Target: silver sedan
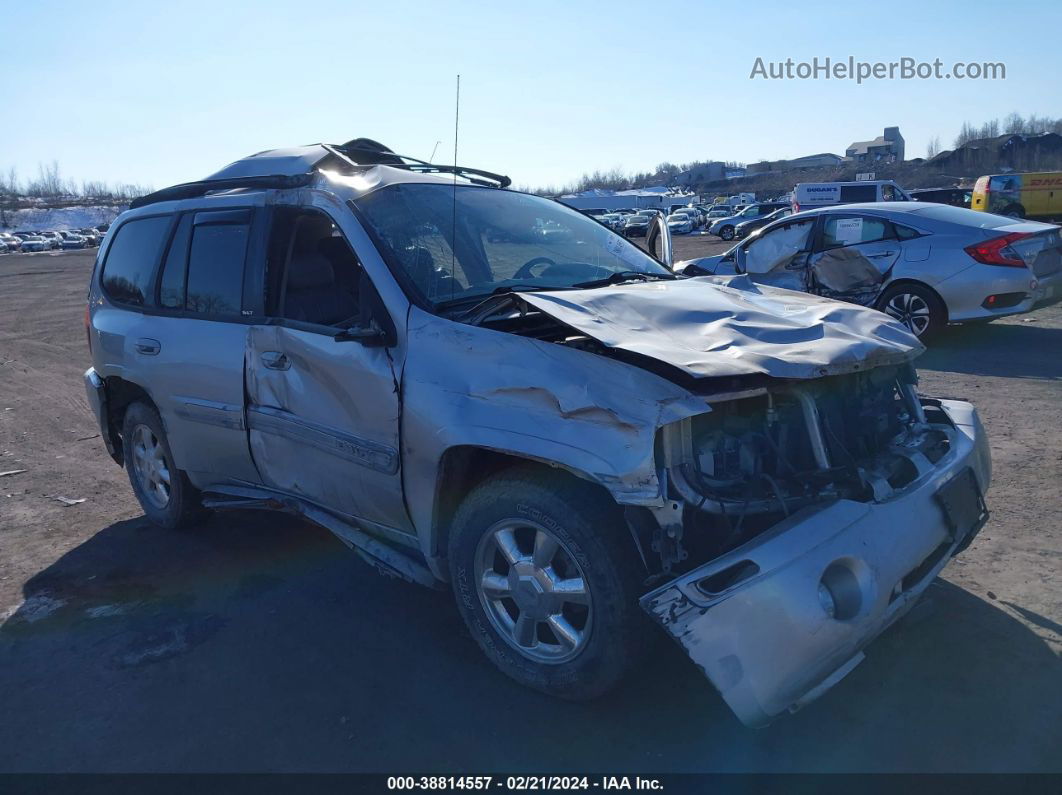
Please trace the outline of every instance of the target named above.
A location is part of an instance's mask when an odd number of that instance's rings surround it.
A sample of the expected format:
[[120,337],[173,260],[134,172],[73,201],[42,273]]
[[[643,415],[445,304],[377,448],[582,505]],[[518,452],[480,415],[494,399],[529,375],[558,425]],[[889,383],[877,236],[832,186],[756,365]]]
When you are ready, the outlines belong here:
[[903,322],[915,335],[926,336],[948,324],[987,320],[1030,311],[1038,303],[1062,297],[1062,236],[1056,225],[1024,221],[940,204],[889,202],[845,205],[802,212],[775,222],[722,255],[693,260],[678,265],[689,275],[747,275],[752,281],[872,306]]

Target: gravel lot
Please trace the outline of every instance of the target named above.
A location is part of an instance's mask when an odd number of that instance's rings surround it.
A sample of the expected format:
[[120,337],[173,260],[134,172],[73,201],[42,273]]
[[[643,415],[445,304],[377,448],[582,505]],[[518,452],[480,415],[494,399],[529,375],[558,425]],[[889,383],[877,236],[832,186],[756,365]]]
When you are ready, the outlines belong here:
[[[992,441],[996,480],[988,498],[993,517],[969,551],[948,567],[918,608],[869,648],[866,661],[817,703],[760,731],[744,729],[681,651],[661,635],[655,658],[613,696],[592,704],[563,704],[519,687],[489,665],[465,631],[449,595],[381,578],[324,531],[290,518],[262,513],[220,514],[188,532],[165,532],[144,522],[125,477],[107,456],[86,403],[80,376],[89,363],[82,323],[85,289],[94,252],[0,256],[0,471],[27,470],[0,478],[0,771],[294,771],[321,770],[409,772],[928,771],[1062,771],[1062,623],[1060,485],[1062,470],[1062,304],[991,325],[949,329],[920,362],[924,393],[971,399],[981,411]],[[714,238],[686,237],[675,241],[679,258],[721,251]]]

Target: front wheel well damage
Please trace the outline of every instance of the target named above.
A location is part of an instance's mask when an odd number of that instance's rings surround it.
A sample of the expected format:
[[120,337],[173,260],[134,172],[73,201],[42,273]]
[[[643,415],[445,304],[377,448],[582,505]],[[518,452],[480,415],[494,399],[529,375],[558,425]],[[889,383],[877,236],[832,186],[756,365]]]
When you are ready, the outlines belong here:
[[[477,486],[488,478],[506,470],[517,468],[551,473],[556,476],[577,480],[588,488],[599,490],[615,503],[615,498],[603,485],[584,474],[536,459],[482,447],[460,445],[446,450],[439,464],[435,492],[431,554],[440,558],[445,558],[449,540],[449,530],[454,516],[463,499]],[[644,562],[649,551],[641,548],[644,531],[638,532],[632,524],[629,513],[625,511],[631,542]]]

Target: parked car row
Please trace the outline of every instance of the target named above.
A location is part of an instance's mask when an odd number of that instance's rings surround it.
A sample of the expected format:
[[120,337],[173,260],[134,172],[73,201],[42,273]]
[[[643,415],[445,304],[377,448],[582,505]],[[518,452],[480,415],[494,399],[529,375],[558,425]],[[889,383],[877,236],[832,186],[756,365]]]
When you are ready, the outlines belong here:
[[107,224],[102,224],[101,227],[54,231],[27,231],[11,233],[0,232],[0,254],[18,252],[29,253],[56,250],[74,250],[100,246],[106,232]]

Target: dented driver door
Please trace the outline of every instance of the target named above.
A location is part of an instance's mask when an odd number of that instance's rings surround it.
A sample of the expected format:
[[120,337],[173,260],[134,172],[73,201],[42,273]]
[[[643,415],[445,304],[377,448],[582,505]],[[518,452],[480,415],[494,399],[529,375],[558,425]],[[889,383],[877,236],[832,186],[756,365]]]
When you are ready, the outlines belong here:
[[266,486],[304,498],[323,507],[405,533],[413,532],[402,498],[399,449],[399,380],[401,349],[366,346],[354,340],[336,341],[333,329],[312,330],[279,324],[250,326],[246,356],[247,415],[252,456]]
[[895,235],[892,225],[887,219],[855,214],[850,215],[832,214],[824,219],[820,236],[810,260],[811,291],[824,296],[869,305],[877,298],[901,254],[901,246]]

